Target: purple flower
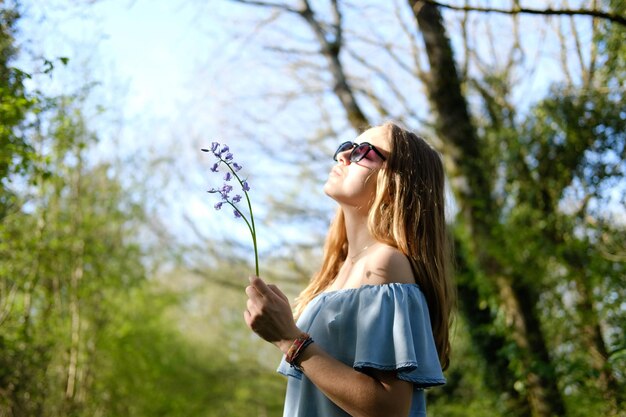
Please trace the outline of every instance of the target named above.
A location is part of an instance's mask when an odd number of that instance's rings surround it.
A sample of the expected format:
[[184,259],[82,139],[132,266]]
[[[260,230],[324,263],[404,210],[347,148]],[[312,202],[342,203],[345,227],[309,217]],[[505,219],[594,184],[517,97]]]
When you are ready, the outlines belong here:
[[[233,209],[234,218],[243,218],[250,232],[253,241],[255,260],[255,267],[256,275],[259,276],[259,265],[255,223],[247,193],[251,189],[246,179],[242,180],[238,173],[242,169],[241,165],[233,161],[233,155],[227,145],[222,145],[217,142],[212,142],[209,149],[203,148],[202,152],[212,152],[217,160],[210,168],[212,172],[218,172],[219,165],[223,162],[229,169],[224,170],[224,174],[223,178],[225,182],[220,188],[212,188],[207,192],[212,193],[219,193],[221,200],[213,205],[216,210],[220,210],[226,204],[230,205]],[[235,194],[232,198],[228,195],[233,190],[233,186],[229,183],[235,178],[236,184],[241,186],[247,200],[248,204],[249,213],[244,214],[234,205],[240,203],[243,197],[242,194]]]
[[223,200],[228,200],[228,194],[231,190],[232,192],[233,187],[227,184],[223,184],[225,185],[221,188],[220,192]]

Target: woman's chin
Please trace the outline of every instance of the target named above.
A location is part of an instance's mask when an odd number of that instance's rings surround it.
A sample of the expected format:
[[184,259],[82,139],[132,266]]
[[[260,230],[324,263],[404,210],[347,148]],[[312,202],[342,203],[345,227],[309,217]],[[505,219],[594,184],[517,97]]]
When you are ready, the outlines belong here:
[[339,192],[336,188],[330,187],[326,188],[325,186],[324,190],[325,194],[332,199],[337,203],[342,206],[351,207],[355,205],[355,200],[354,196],[348,195],[344,193]]
[[333,188],[334,187],[328,186],[328,182],[324,187],[323,190],[326,195],[336,201],[335,194]]

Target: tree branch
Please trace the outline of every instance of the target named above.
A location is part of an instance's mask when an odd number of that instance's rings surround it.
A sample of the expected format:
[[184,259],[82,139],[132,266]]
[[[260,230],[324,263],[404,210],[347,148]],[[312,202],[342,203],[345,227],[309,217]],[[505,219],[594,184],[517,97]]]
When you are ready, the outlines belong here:
[[228,0],[234,3],[240,3],[246,5],[258,6],[263,7],[274,8],[286,11],[291,13],[300,14],[302,13],[302,11],[288,6],[288,5],[255,0]]
[[332,12],[333,22],[330,30],[326,30],[322,22],[318,20],[308,0],[301,0],[301,9],[297,9],[281,3],[273,3],[261,0],[229,0],[229,1],[246,5],[278,9],[299,15],[307,22],[320,45],[322,55],[327,59],[329,72],[333,75],[334,85],[333,90],[346,112],[351,125],[357,131],[370,124],[367,118],[357,102],[352,89],[348,82],[344,68],[339,58],[343,40],[342,16],[338,0],[332,0]]
[[[346,52],[355,60],[361,64],[365,68],[371,72],[372,76],[377,78],[384,82],[388,89],[394,95],[396,100],[404,106],[404,113],[409,113],[410,116],[418,120],[420,119],[418,115],[413,112],[406,98],[403,93],[387,74],[384,68],[375,65],[352,49],[346,47]],[[380,116],[384,118],[388,118],[392,115],[395,121],[403,122],[401,115],[393,115],[382,102],[381,97],[376,96],[371,88],[369,89],[364,86],[359,90],[370,99],[373,105],[378,111]]]
[[337,0],[332,0],[332,10],[333,20],[332,27],[334,31],[335,42],[339,45],[343,45],[343,34],[342,19],[342,15]]
[[504,9],[485,7],[463,6],[455,6],[432,0],[424,0],[424,2],[429,3],[444,8],[457,11],[473,11],[489,13],[496,13],[513,15],[522,14],[551,15],[565,15],[574,16],[578,15],[594,17],[604,19],[620,25],[626,26],[626,17],[621,16],[613,13],[604,12],[599,10],[579,9],[554,9],[550,8],[544,9],[534,9],[522,7],[516,7],[512,9]]
[[318,20],[317,20],[308,0],[302,0],[304,9],[300,14],[310,26],[319,42],[322,49],[322,53],[326,58],[335,83],[333,90],[345,109],[349,122],[356,131],[370,124],[367,118],[357,102],[352,89],[348,83],[344,68],[339,57],[342,44],[341,14],[336,2],[334,11],[335,17],[335,36],[334,40],[329,40],[326,33]]

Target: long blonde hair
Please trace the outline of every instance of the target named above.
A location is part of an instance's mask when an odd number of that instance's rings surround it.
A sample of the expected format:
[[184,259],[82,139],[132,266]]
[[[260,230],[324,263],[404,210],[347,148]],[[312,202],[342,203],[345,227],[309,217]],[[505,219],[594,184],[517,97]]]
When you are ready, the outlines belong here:
[[[441,365],[444,370],[448,367],[450,350],[449,331],[455,299],[455,291],[451,279],[451,247],[445,220],[444,189],[445,176],[441,156],[424,140],[415,134],[389,122],[383,125],[390,136],[390,155],[382,169],[378,171],[376,195],[370,210],[368,220],[369,233],[377,240],[396,248],[409,259],[417,283],[424,294],[428,304],[433,333]],[[347,256],[348,246],[343,212],[340,207],[330,227],[325,244],[322,266],[296,300],[295,315],[299,316],[307,304],[333,282]]]

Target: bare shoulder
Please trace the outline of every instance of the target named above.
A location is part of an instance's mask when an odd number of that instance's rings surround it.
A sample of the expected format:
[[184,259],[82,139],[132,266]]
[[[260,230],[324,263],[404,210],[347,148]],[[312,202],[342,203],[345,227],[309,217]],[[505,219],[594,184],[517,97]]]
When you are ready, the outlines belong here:
[[410,263],[406,256],[396,248],[384,244],[380,244],[370,252],[365,260],[365,273],[363,277],[362,285],[378,285],[390,283],[415,283],[415,281]]

